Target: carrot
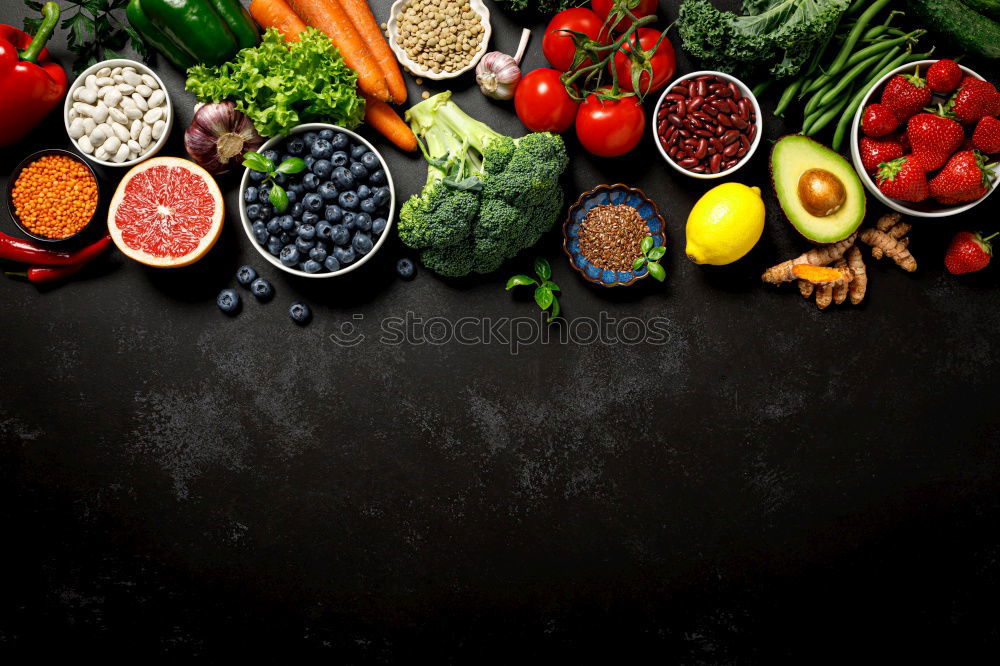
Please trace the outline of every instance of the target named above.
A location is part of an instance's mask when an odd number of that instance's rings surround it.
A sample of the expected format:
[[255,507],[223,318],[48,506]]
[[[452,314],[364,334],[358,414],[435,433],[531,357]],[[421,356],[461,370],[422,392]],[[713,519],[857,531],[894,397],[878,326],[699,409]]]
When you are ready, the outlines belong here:
[[307,26],[292,9],[285,0],[252,0],[249,6],[250,13],[254,20],[264,29],[275,28],[284,36],[286,40],[295,42],[299,41],[299,33],[306,30]]
[[367,95],[363,95],[366,102],[365,115],[364,119],[366,123],[373,127],[395,145],[402,150],[411,152],[417,150],[417,140],[411,129],[391,106],[381,100],[375,99]]
[[328,36],[338,48],[346,64],[357,73],[359,88],[372,97],[384,101],[389,101],[390,97],[385,77],[374,58],[343,8],[337,0],[289,0],[289,4],[298,16],[308,25],[318,29]]
[[405,103],[407,96],[407,89],[399,65],[384,36],[366,0],[337,0],[349,17],[374,58],[386,79],[392,102],[399,104]]

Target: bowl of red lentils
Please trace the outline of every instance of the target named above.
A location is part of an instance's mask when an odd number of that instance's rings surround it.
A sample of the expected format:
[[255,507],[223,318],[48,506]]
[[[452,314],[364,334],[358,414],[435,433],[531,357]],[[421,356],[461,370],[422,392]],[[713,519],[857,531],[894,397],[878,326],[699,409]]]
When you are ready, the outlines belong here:
[[51,242],[68,240],[80,234],[94,219],[99,203],[99,186],[95,173],[83,159],[71,152],[58,149],[46,149],[30,155],[21,162],[11,175],[7,192],[7,205],[11,218],[26,235],[37,240]]
[[652,238],[652,248],[665,247],[665,223],[655,203],[646,196],[642,190],[621,184],[598,186],[582,194],[570,208],[563,226],[563,247],[572,265],[587,281],[606,287],[628,286],[650,274],[646,266],[635,268],[636,259],[643,256],[641,246],[644,238]]

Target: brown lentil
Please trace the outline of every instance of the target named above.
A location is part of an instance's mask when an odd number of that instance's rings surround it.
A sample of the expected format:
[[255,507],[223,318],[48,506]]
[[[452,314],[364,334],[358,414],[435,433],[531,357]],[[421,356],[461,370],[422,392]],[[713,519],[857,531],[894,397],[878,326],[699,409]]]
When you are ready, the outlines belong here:
[[484,33],[481,17],[473,10],[468,0],[411,0],[404,5],[397,21],[397,41],[412,60],[421,66],[436,73],[460,70],[469,64],[480,46]]
[[13,187],[12,196],[17,217],[26,229],[37,236],[53,239],[67,238],[79,232],[90,220],[95,212],[98,200],[96,182],[88,168],[77,160],[61,155],[51,155],[39,158],[21,171]]
[[602,270],[611,270],[621,272],[633,270],[633,261],[642,255],[640,244],[643,238],[650,235],[647,226],[635,208],[627,205],[598,205],[591,209],[581,222],[578,235],[578,241],[581,254]]

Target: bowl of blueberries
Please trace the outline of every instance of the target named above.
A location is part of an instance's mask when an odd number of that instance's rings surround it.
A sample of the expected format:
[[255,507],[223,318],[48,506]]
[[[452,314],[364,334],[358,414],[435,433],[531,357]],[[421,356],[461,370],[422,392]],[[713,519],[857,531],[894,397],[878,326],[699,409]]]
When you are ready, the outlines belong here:
[[[388,235],[395,207],[394,186],[384,159],[368,141],[352,131],[327,123],[307,123],[293,128],[287,135],[271,138],[260,147],[258,153],[276,167],[292,157],[304,160],[305,170],[284,174],[279,166],[272,174],[248,168],[241,181],[240,215],[245,232],[265,259],[287,273],[308,278],[325,278],[345,274],[361,266],[378,251]],[[270,190],[278,184],[288,199],[284,211],[277,211]]]

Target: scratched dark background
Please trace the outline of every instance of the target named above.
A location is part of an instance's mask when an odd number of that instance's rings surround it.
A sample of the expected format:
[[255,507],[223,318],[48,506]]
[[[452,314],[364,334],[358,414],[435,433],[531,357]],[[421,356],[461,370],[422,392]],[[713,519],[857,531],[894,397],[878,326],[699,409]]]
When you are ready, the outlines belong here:
[[[564,187],[569,198],[597,183],[622,181],[643,188],[668,216],[668,282],[609,292],[587,285],[567,264],[554,231],[538,248],[553,264],[567,317],[665,317],[668,345],[532,344],[513,356],[505,345],[388,345],[379,343],[379,320],[410,311],[419,317],[532,316],[531,299],[503,291],[505,277],[529,267],[531,253],[490,276],[449,283],[422,271],[412,284],[396,279],[392,267],[403,251],[393,239],[364,269],[332,281],[299,281],[260,260],[238,223],[235,176],[222,179],[230,213],[219,245],[195,267],[171,271],[147,269],[114,253],[71,282],[48,290],[1,278],[3,351],[0,355],[0,517],[4,579],[0,596],[0,655],[197,656],[217,661],[243,656],[293,659],[319,655],[344,663],[409,661],[476,662],[626,660],[651,650],[661,662],[685,664],[816,663],[859,659],[985,661],[1000,645],[1000,458],[998,446],[999,268],[961,279],[943,272],[943,249],[954,230],[996,230],[1000,196],[949,222],[916,222],[911,247],[921,266],[915,275],[868,260],[871,282],[865,304],[820,312],[792,291],[762,287],[761,269],[807,247],[780,214],[767,176],[767,143],[735,180],[763,187],[769,212],[764,238],[748,257],[729,268],[696,267],[683,256],[683,227],[689,207],[709,186],[669,171],[648,136],[639,150],[617,161],[588,158],[568,134],[573,162]],[[265,306],[250,300],[234,320],[216,310],[214,297],[247,261],[276,284],[277,297]],[[469,76],[448,84],[464,108],[509,134],[523,131],[509,104],[486,101]],[[68,144],[58,111],[28,139],[1,152],[0,182],[29,151]],[[180,155],[193,102],[178,71],[159,61],[178,116],[165,154]],[[419,190],[426,175],[421,160],[399,154],[376,137],[403,198]],[[494,47],[512,53],[519,36],[514,21],[494,10]],[[284,311],[297,298],[314,306],[315,322],[298,329]],[[367,338],[345,349],[329,338],[349,321]],[[3,0],[1,21],[20,25],[24,10],[18,0]],[[769,140],[785,132],[771,114],[773,94],[764,101]],[[539,38],[528,50],[525,70],[543,65]],[[676,2],[660,3],[665,21],[676,18]],[[389,0],[375,0],[380,20],[388,15]],[[0,231],[17,234],[4,209]],[[103,171],[106,195],[119,172]],[[65,57],[62,33],[53,50]],[[680,54],[679,72],[693,68]]]

